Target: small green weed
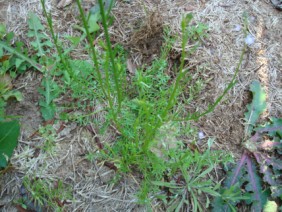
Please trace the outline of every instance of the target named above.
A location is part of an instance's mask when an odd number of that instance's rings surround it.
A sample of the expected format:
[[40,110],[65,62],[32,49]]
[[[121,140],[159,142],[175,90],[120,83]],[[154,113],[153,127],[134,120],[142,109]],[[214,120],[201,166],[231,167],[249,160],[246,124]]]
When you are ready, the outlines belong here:
[[50,153],[52,153],[54,151],[56,136],[57,135],[56,131],[53,127],[53,126],[48,124],[45,126],[40,126],[39,129],[39,133],[44,140],[43,139],[43,144],[42,149],[47,152]]
[[[226,154],[226,155],[219,151],[210,151],[210,148],[213,141],[211,138],[208,142],[210,147],[206,151],[201,153],[197,151],[185,150],[170,150],[168,155],[170,160],[166,162],[166,181],[153,181],[152,184],[163,187],[167,193],[161,192],[156,196],[165,202],[167,206],[167,211],[180,211],[184,209],[191,211],[204,211],[208,209],[211,198],[221,196],[218,192],[221,183],[214,181],[211,173],[216,166],[221,163],[227,163],[228,161],[232,161],[232,158]],[[200,200],[204,195],[205,199]]]
[[61,89],[54,80],[53,80],[49,77],[45,77],[42,82],[42,88],[38,90],[39,92],[43,97],[44,98],[40,99],[39,104],[41,108],[40,110],[44,120],[50,120],[54,118],[55,117],[56,107],[55,102],[54,104],[54,99],[58,97],[62,91],[61,90]]
[[0,33],[0,74],[3,75],[7,73],[13,78],[17,76],[17,74],[19,74],[25,72],[30,66],[30,64],[26,61],[21,58],[17,55],[12,52],[11,52],[4,47],[8,46],[7,47],[13,43],[14,49],[15,51],[20,52],[22,56],[28,57],[28,49],[25,47],[23,42],[19,41],[13,41],[14,39],[14,33],[12,32],[7,32],[6,29],[5,25],[1,24],[0,25],[1,30]]
[[15,201],[15,203],[20,205],[23,209],[27,210],[40,211],[64,211],[64,207],[65,201],[73,199],[72,198],[71,190],[63,184],[60,180],[56,181],[45,179],[31,179],[27,176],[23,178],[23,182],[20,191],[21,198]]

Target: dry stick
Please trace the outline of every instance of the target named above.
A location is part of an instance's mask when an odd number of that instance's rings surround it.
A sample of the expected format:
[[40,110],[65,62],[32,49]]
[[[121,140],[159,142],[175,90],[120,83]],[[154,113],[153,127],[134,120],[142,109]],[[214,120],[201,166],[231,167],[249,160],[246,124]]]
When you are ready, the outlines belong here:
[[[93,125],[89,125],[85,127],[93,134],[95,141],[97,145],[100,150],[104,150],[104,146],[101,142],[97,134],[92,126]],[[105,160],[104,165],[111,169],[115,171],[116,171],[119,169],[114,165],[115,164],[107,161],[106,162]]]

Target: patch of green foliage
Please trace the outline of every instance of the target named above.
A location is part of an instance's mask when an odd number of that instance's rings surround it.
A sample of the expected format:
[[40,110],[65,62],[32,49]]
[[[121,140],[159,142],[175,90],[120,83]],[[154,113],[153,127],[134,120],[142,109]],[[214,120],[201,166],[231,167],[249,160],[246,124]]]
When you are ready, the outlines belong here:
[[[282,168],[281,153],[282,145],[281,141],[282,137],[282,118],[270,118],[269,122],[262,124],[256,124],[260,116],[266,109],[266,94],[259,81],[253,81],[250,87],[253,97],[251,104],[247,105],[247,111],[245,114],[245,136],[243,146],[245,150],[237,164],[228,174],[228,178],[225,181],[225,188],[222,190],[221,197],[217,198],[214,203],[214,211],[236,211],[236,204],[242,201],[251,206],[251,211],[262,211],[266,204],[268,199],[282,199],[281,174]],[[259,175],[258,168],[263,176]],[[232,191],[234,195],[230,195]]]
[[[12,89],[12,77],[14,77],[19,73],[25,71],[28,66],[25,62],[13,54],[9,54],[5,48],[2,44],[11,43],[14,37],[14,33],[7,33],[6,28],[3,24],[0,24],[0,80],[0,169],[5,168],[8,164],[8,162],[14,150],[18,143],[18,139],[20,131],[19,121],[15,119],[12,120],[13,117],[7,117],[5,113],[7,102],[10,98],[13,98],[20,102],[23,98],[20,92]],[[17,51],[21,51],[25,54],[27,53],[26,48],[23,48],[23,42],[15,42],[15,48]]]
[[47,179],[33,178],[28,177],[30,176],[25,176],[23,179],[22,185],[20,189],[21,198],[15,201],[15,203],[20,205],[23,209],[27,210],[38,211],[64,211],[64,205],[66,200],[71,200],[72,196],[70,188],[64,185],[61,180],[55,181]]
[[[15,55],[16,54],[11,54],[5,49],[5,45],[12,43],[14,36],[13,32],[8,33],[4,24],[0,24],[0,121],[5,119],[5,109],[6,103],[10,98],[14,98],[18,101],[21,101],[23,99],[22,94],[18,91],[12,90],[12,78],[15,78],[19,74],[24,72],[29,66],[29,64]],[[16,50],[22,52],[22,54],[27,54],[27,49],[23,47],[23,42],[16,41],[14,44]]]
[[[28,49],[25,47],[23,42],[19,41],[14,41],[14,33],[12,32],[7,32],[6,29],[5,25],[1,24],[0,25],[0,62],[0,74],[2,75],[8,73],[14,78],[18,74],[25,72],[30,66],[30,64],[22,58],[20,57],[16,54],[13,52],[21,52],[21,56],[28,57]],[[14,51],[8,51],[11,49],[5,48],[12,44],[13,42],[13,47]]]
[[46,56],[47,53],[50,53],[49,49],[53,47],[53,45],[48,36],[45,34],[43,25],[41,23],[39,18],[33,13],[29,13],[28,21],[29,29],[27,36],[34,39],[30,43],[36,52],[36,54],[39,58],[40,57]]
[[[71,104],[63,105],[63,109],[72,109],[76,111],[72,114],[63,111],[60,117],[67,121],[78,121],[82,124],[87,125],[92,122],[96,123],[98,130],[103,133],[110,126],[114,126],[119,134],[114,145],[105,145],[97,156],[104,160],[112,162],[118,174],[138,172],[143,178],[138,196],[141,203],[150,204],[151,197],[161,199],[171,211],[179,211],[183,209],[197,211],[202,211],[208,209],[211,197],[219,197],[220,184],[211,178],[212,172],[217,165],[231,161],[230,156],[210,149],[212,141],[209,139],[209,149],[202,151],[189,149],[184,145],[186,141],[183,136],[189,135],[195,145],[197,136],[189,121],[198,119],[208,113],[212,112],[235,83],[235,79],[242,61],[244,50],[241,56],[235,75],[224,91],[222,95],[202,113],[187,114],[184,118],[179,111],[184,111],[181,101],[184,90],[188,86],[190,91],[188,104],[199,93],[204,83],[200,79],[193,85],[189,68],[185,68],[185,58],[193,54],[193,49],[187,52],[185,45],[196,42],[195,48],[199,45],[205,34],[207,28],[204,24],[192,25],[192,14],[185,15],[181,24],[182,38],[180,65],[174,71],[176,76],[172,77],[166,73],[168,66],[167,59],[175,39],[167,29],[160,57],[149,66],[145,65],[137,70],[129,80],[126,71],[126,52],[119,44],[112,48],[108,30],[109,18],[109,10],[104,8],[102,0],[98,0],[99,10],[85,14],[79,0],[76,1],[80,12],[82,27],[82,37],[65,37],[71,42],[71,47],[66,47],[54,31],[51,14],[47,12],[43,0],[41,0],[44,14],[46,16],[52,40],[45,34],[45,29],[36,15],[30,14],[28,22],[30,30],[28,34],[32,41],[33,52],[37,57],[29,58],[16,49],[4,43],[3,47],[38,70],[44,75],[39,93],[43,96],[39,102],[41,109],[42,116],[46,121],[54,119],[61,108],[56,102],[59,97],[69,94]],[[81,43],[91,57],[91,61],[72,59],[69,53]],[[39,187],[46,187],[45,183],[40,182],[37,189],[43,194],[33,196],[39,205],[52,204],[51,199],[47,200],[42,199],[47,195]],[[96,46],[92,45],[96,34],[99,30],[97,22],[101,22],[104,29],[104,41],[99,41]],[[41,128],[42,135],[46,137],[46,144],[53,139],[54,133],[50,127]],[[92,116],[100,111],[103,116],[103,121],[95,120]],[[34,188],[27,184],[25,188],[33,192]],[[101,105],[102,109],[92,110],[96,105]],[[49,149],[49,144],[45,147]]]
[[53,127],[52,125],[48,124],[45,126],[40,126],[38,131],[41,136],[43,140],[43,142],[42,149],[46,152],[52,154],[54,151],[56,136],[57,135],[56,131]]
[[44,97],[39,101],[39,104],[41,108],[40,110],[43,118],[45,119],[43,120],[50,120],[54,118],[55,117],[56,107],[55,102],[54,104],[54,99],[58,97],[61,92],[61,90],[57,83],[50,78],[48,77],[47,77],[43,79],[42,84],[42,88],[38,89],[39,93]]

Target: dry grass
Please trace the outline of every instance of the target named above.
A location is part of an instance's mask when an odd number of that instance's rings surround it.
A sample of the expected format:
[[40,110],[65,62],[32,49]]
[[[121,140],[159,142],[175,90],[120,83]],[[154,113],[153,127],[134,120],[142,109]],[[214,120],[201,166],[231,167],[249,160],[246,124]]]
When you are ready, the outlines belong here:
[[[137,42],[145,43],[137,34],[148,30],[147,20],[153,17],[158,26],[169,26],[174,34],[180,36],[180,23],[182,15],[189,12],[194,13],[194,22],[203,22],[209,26],[209,35],[191,58],[187,58],[187,66],[197,65],[202,67],[200,77],[208,82],[198,98],[193,100],[187,107],[187,111],[203,110],[219,96],[232,77],[239,59],[244,40],[243,25],[243,13],[246,12],[249,16],[249,31],[255,38],[255,43],[250,45],[244,59],[238,78],[238,82],[225,99],[216,109],[213,113],[201,119],[196,125],[205,133],[206,138],[215,136],[217,148],[228,150],[236,156],[241,153],[240,146],[243,133],[243,114],[249,99],[248,89],[251,81],[257,78],[261,81],[267,92],[267,112],[264,117],[265,119],[272,116],[281,117],[282,113],[281,106],[282,98],[281,79],[282,59],[282,44],[281,40],[282,30],[282,15],[270,5],[268,1],[234,0],[189,1],[179,0],[143,1],[137,0],[135,1],[117,1],[113,13],[115,20],[114,25],[110,28],[111,38],[113,42],[127,45],[132,59],[137,66],[141,66],[143,60],[150,52],[145,53]],[[30,137],[34,129],[41,121],[38,115],[32,116],[32,110],[39,110],[34,106],[29,112],[29,118],[23,119],[22,134],[19,145],[12,159],[12,163],[15,169],[1,177],[0,205],[4,211],[15,211],[11,201],[17,198],[23,175],[37,176],[53,179],[62,179],[65,183],[73,188],[74,201],[66,207],[68,211],[146,211],[146,209],[137,205],[137,200],[135,194],[138,189],[138,180],[132,176],[124,177],[118,185],[107,183],[114,175],[114,171],[103,166],[103,162],[89,162],[82,156],[89,152],[98,151],[93,136],[80,127],[73,128],[67,125],[65,129],[70,129],[70,138],[60,134],[56,139],[56,149],[53,155],[42,152],[35,154],[43,143],[42,137]],[[39,0],[12,0],[8,2],[4,0],[0,0],[0,7],[6,9],[0,19],[6,23],[9,29],[28,44],[27,31],[27,16],[29,10],[37,13],[42,21],[46,23]],[[78,11],[74,4],[62,10],[58,10],[54,1],[46,0],[47,9],[52,11],[56,31],[62,34],[79,35],[72,27],[78,23],[77,17]],[[18,87],[24,86],[22,90],[26,96],[31,95],[27,100],[37,102],[32,91],[28,91],[25,85],[37,80],[36,74],[27,74],[22,82],[18,82]],[[73,55],[80,58],[87,58],[84,52],[79,50]],[[100,138],[103,143],[111,141],[111,134]],[[90,9],[91,1],[85,1],[85,8]],[[175,52],[179,51],[180,41],[174,46]],[[158,30],[157,33],[151,33],[151,37],[158,33],[157,38],[162,39]],[[156,204],[153,209],[157,211],[162,209]],[[130,41],[135,41],[135,45],[128,45]],[[34,127],[30,129],[30,123],[35,123]],[[241,26],[241,30],[236,29],[237,24]],[[20,114],[25,115],[23,108]],[[157,14],[163,14],[158,19]],[[101,34],[98,39],[104,36]]]

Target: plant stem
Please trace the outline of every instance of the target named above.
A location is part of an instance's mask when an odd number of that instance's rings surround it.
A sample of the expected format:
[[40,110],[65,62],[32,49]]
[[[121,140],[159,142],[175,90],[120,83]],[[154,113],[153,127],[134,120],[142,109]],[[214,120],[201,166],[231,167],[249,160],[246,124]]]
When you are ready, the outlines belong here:
[[220,103],[223,98],[224,97],[225,97],[228,92],[236,83],[236,78],[239,72],[241,64],[242,64],[243,58],[245,54],[247,46],[245,44],[242,51],[240,56],[239,63],[238,63],[234,74],[232,78],[232,79],[228,85],[224,90],[221,96],[219,96],[213,104],[209,106],[207,110],[202,113],[195,113],[191,115],[184,119],[174,119],[174,121],[182,122],[185,121],[189,121],[193,120],[195,121],[213,111],[214,111],[215,107]]
[[99,69],[99,65],[96,53],[96,51],[93,45],[93,39],[89,31],[88,24],[84,14],[84,12],[82,8],[79,0],[76,0],[80,13],[80,17],[81,15],[83,25],[88,39],[90,48],[92,55],[92,59],[94,63],[95,69],[97,73],[98,80],[101,87],[102,91],[106,98],[109,104],[110,110],[114,112],[114,116],[113,118],[116,123],[117,121],[116,115],[114,111],[114,107],[112,99],[109,92],[108,94],[105,87],[104,88],[104,83],[102,77],[102,75]]
[[64,66],[70,75],[73,77],[73,72],[68,61],[64,58],[62,49],[60,45],[59,46],[58,38],[57,34],[56,36],[53,28],[53,24],[52,19],[50,12],[48,15],[45,5],[45,0],[40,0],[43,10],[45,17],[46,15],[48,25],[55,45],[58,52],[58,54]]
[[118,105],[117,113],[121,112],[120,111],[122,99],[122,96],[119,81],[118,83],[119,77],[118,71],[117,69],[114,58],[114,55],[112,51],[109,35],[108,31],[108,27],[106,21],[106,17],[103,2],[103,0],[98,0],[98,1],[100,8],[101,15],[103,27],[104,27],[104,32],[107,46],[107,50],[108,54],[109,54],[113,69],[114,79],[116,91],[117,91]]

